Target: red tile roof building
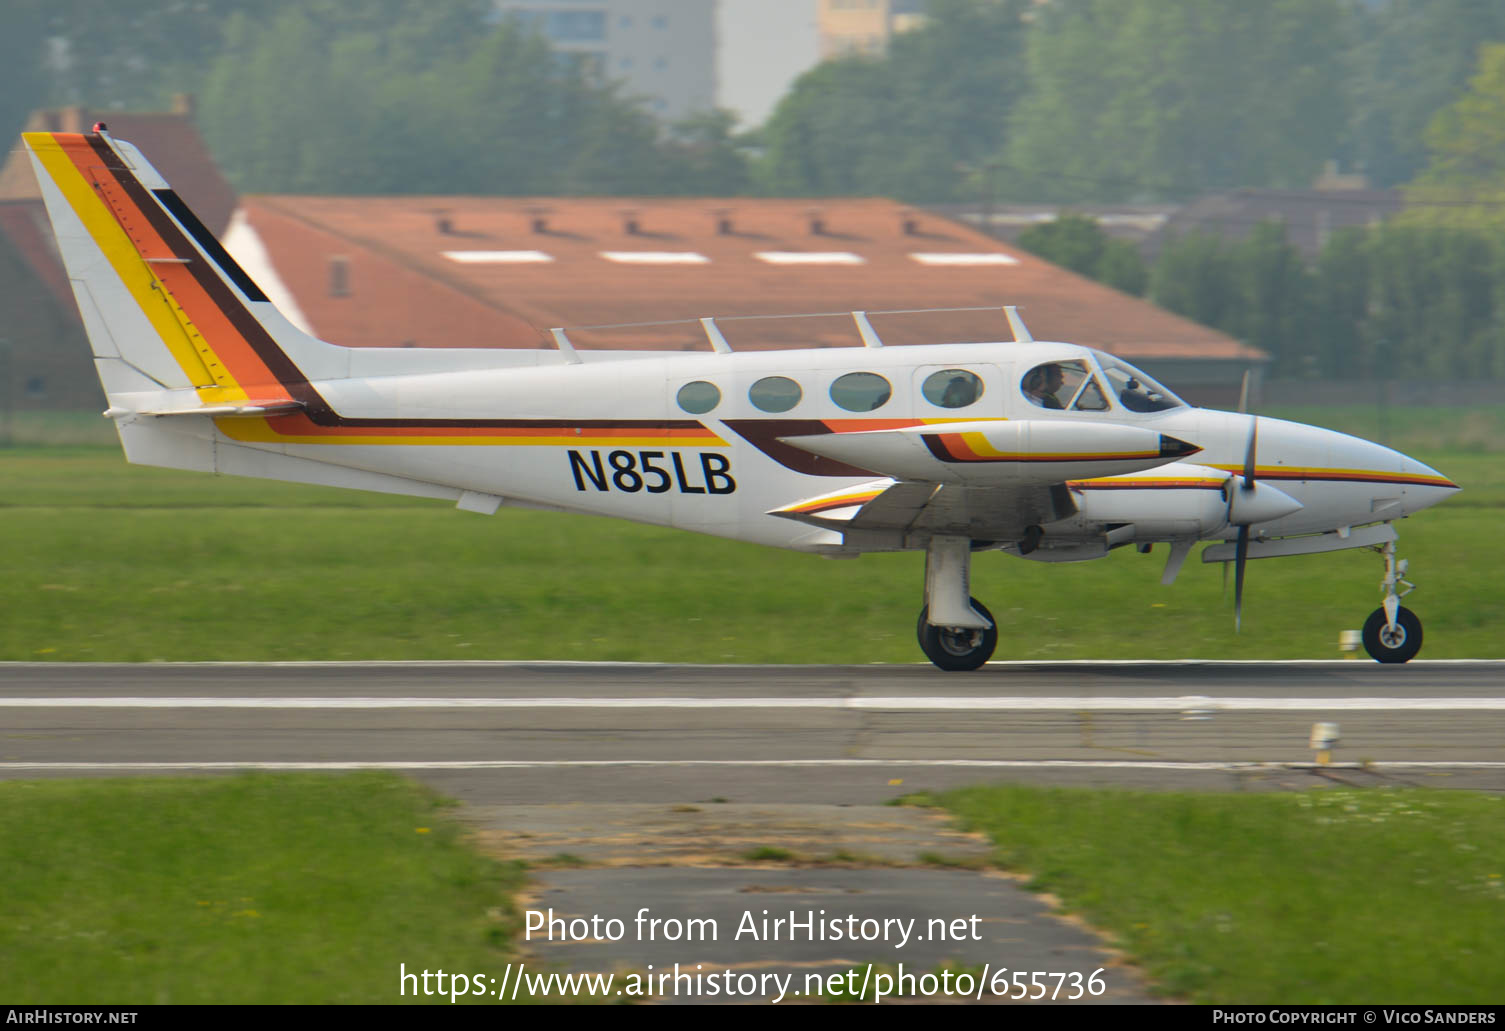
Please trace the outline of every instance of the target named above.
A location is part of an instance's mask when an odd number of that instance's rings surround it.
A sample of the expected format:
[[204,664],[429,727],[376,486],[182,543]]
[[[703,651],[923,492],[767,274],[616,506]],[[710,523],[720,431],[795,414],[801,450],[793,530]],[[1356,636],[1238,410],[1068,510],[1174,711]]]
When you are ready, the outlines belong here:
[[[550,347],[547,329],[564,325],[578,347],[646,350],[707,349],[697,318],[713,315],[735,350],[860,344],[848,312],[977,307],[982,311],[872,316],[873,325],[888,344],[1008,340],[1002,305],[1017,304],[1035,337],[1100,347],[1191,382],[1236,387],[1244,368],[1264,362],[1264,354],[1227,336],[1043,261],[962,224],[880,199],[683,199],[418,197],[360,198],[247,196],[227,244],[252,274],[272,294],[281,288],[310,331],[335,343],[368,346]],[[834,312],[828,318],[738,318]],[[682,319],[679,325],[635,325]]]

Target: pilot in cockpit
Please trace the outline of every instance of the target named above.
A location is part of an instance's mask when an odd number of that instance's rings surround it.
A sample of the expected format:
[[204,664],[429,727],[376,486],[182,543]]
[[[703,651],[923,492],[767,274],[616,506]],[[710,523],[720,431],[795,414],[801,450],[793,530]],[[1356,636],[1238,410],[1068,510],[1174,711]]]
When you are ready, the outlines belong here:
[[1065,407],[1056,395],[1064,382],[1064,374],[1059,365],[1052,363],[1048,363],[1031,370],[1026,376],[1022,384],[1024,393],[1030,401],[1047,409],[1061,410]]

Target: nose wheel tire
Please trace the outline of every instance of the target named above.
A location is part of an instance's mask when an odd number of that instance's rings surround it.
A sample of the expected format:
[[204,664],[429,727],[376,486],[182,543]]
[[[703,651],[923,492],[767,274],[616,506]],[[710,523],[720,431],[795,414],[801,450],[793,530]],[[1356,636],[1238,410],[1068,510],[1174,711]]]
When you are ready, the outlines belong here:
[[921,649],[935,666],[946,671],[969,671],[977,669],[990,659],[996,647],[998,635],[996,625],[990,612],[974,598],[970,600],[971,607],[993,624],[987,629],[952,628],[932,626],[927,621],[929,607],[922,608],[917,625],[917,637]]
[[1383,608],[1376,609],[1368,618],[1362,630],[1362,638],[1365,649],[1372,658],[1381,663],[1406,663],[1419,652],[1423,639],[1421,621],[1412,611],[1402,606],[1397,610],[1396,625],[1392,628],[1387,626],[1387,617]]

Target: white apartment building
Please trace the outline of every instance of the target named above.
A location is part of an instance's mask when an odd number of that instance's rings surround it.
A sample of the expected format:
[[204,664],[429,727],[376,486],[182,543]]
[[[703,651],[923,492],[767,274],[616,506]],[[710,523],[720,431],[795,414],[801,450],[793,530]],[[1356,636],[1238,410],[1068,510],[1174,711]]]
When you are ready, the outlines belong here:
[[711,109],[716,103],[716,0],[492,0],[499,17],[522,21],[548,39],[557,53],[574,56],[601,79],[624,82],[624,95],[643,98],[649,110],[665,121],[673,121],[697,111]]

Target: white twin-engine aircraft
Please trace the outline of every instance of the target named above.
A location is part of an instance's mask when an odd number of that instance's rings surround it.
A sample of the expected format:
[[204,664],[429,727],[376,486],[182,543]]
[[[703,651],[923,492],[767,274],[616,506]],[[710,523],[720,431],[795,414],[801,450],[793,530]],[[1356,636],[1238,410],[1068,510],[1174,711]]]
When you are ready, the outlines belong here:
[[1423,640],[1419,620],[1398,601],[1411,587],[1396,556],[1394,521],[1449,497],[1457,485],[1408,456],[1363,440],[1292,422],[1190,407],[1150,377],[1109,354],[1064,343],[1035,342],[1010,308],[1013,342],[884,347],[863,313],[853,313],[863,347],[733,354],[713,320],[704,320],[707,354],[577,352],[563,331],[553,331],[557,350],[345,348],[314,340],[288,322],[133,146],[98,128],[88,134],[30,133],[25,138],[126,454],[131,462],[449,499],[465,510],[491,514],[504,504],[614,516],[836,557],[915,549],[928,555],[918,643],[934,664],[945,670],[975,670],[993,655],[998,629],[988,610],[969,595],[970,556],[983,549],[1049,562],[1100,558],[1117,546],[1169,545],[1162,583],[1172,583],[1195,542],[1213,540],[1202,561],[1236,564],[1235,608],[1239,607],[1246,559],[1371,547],[1384,557],[1383,602],[1364,626],[1364,646],[1380,662],[1405,662]]

